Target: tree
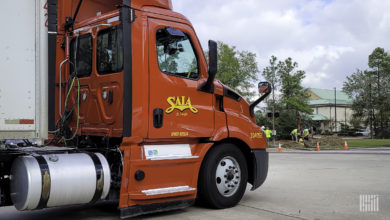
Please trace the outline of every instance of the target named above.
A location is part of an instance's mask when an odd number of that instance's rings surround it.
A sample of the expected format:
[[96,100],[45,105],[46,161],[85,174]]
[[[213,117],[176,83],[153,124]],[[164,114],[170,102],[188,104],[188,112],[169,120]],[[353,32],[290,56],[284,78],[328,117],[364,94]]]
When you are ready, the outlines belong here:
[[290,57],[283,62],[279,62],[278,67],[278,74],[280,78],[281,84],[282,101],[286,104],[287,109],[293,109],[297,111],[297,112],[301,112],[311,114],[313,110],[309,107],[308,102],[309,95],[305,91],[301,84],[303,79],[305,78],[305,72],[302,70],[295,70],[299,66],[295,61],[294,63]]
[[[368,71],[364,71],[357,69],[355,73],[350,76],[348,76],[346,81],[343,85],[343,91],[353,98],[352,108],[354,111],[353,116],[353,120],[357,120],[360,118],[366,119],[365,124],[370,126],[370,130],[373,131],[373,122],[375,109],[373,103],[373,90],[372,86],[373,80],[370,73]],[[371,136],[372,138],[372,131]]]
[[[308,98],[309,98],[301,84],[303,79],[305,76],[305,72],[301,70],[297,70],[298,64],[292,61],[292,58],[288,58],[284,61],[279,61],[275,56],[271,56],[268,66],[264,68],[262,74],[265,79],[271,83],[274,92],[279,90],[281,94],[280,99],[276,100],[273,92],[272,100],[267,100],[267,105],[268,109],[272,109],[272,112],[279,111],[280,118],[274,119],[275,129],[277,132],[279,138],[288,138],[291,131],[299,125],[302,119],[305,125],[310,126],[311,124],[311,119],[305,114],[307,113],[311,114],[312,111],[308,104]],[[270,123],[266,121],[265,125],[270,125]]]
[[[292,61],[292,58],[288,57],[284,62],[279,62],[278,67],[278,74],[280,78],[281,84],[282,101],[286,106],[286,108],[294,111],[296,116],[294,121],[296,122],[295,127],[300,131],[303,113],[311,114],[312,110],[308,104],[308,100],[309,96],[305,91],[301,84],[305,76],[305,72],[302,70],[297,70],[298,64]],[[304,121],[310,121],[306,116]]]
[[354,120],[360,119],[364,119],[365,124],[370,126],[371,136],[372,138],[374,132],[375,136],[383,138],[390,136],[389,121],[390,123],[390,105],[389,107],[390,99],[390,55],[382,48],[377,47],[368,57],[368,62],[369,70],[358,70],[346,79],[343,86],[343,90],[355,99],[351,108],[354,110]]
[[385,112],[388,106],[385,106],[386,100],[386,88],[388,88],[389,78],[389,74],[388,69],[389,71],[390,58],[389,54],[382,48],[378,47],[369,55],[368,65],[371,69],[369,73],[373,79],[372,85],[374,88],[375,94],[373,100],[374,100],[373,104],[378,112],[378,116],[374,122],[374,127],[376,131],[377,124],[379,124],[381,129],[388,128],[385,125]]
[[222,42],[218,42],[218,72],[216,78],[226,85],[235,90],[244,97],[250,99],[255,93],[250,89],[255,87],[253,83],[258,80],[257,75],[259,71],[258,66],[256,60],[256,54],[246,51],[241,51],[237,50],[234,46],[230,47],[230,46]]
[[269,66],[265,67],[263,70],[262,74],[265,79],[271,84],[272,88],[272,100],[271,104],[269,100],[268,101],[269,106],[272,106],[272,111],[274,114],[275,104],[275,91],[277,90],[280,83],[280,79],[277,74],[278,72],[278,68],[277,59],[275,56],[271,56],[270,60],[269,61]]

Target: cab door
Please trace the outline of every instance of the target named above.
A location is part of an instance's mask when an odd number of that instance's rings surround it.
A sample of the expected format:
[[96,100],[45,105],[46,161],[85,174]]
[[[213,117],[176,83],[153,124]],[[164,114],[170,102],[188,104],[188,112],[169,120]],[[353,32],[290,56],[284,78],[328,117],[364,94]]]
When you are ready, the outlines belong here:
[[[97,27],[89,28],[86,26],[87,33],[81,33],[80,36],[75,35],[71,42],[70,55],[71,60],[74,65],[70,65],[71,71],[76,73],[80,81],[79,124],[82,135],[94,135],[116,137],[121,137],[123,133],[123,67],[122,30],[118,20],[114,17],[100,23],[109,25],[97,25]],[[74,106],[76,102],[77,89],[73,89],[72,103],[67,106]],[[77,128],[77,121],[72,119],[71,126]]]
[[149,116],[149,138],[188,138],[211,137],[214,127],[213,99],[212,94],[204,92],[198,91],[199,86],[206,80],[207,74],[207,65],[198,41],[192,28],[185,24],[150,18],[149,17],[148,22],[149,48]]

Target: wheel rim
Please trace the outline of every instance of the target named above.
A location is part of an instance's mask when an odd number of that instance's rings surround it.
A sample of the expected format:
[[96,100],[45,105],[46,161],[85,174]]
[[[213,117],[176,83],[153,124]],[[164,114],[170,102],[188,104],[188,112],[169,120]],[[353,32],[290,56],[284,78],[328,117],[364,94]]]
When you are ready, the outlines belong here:
[[215,178],[217,188],[220,194],[225,197],[229,197],[233,195],[238,190],[240,183],[241,176],[241,172],[240,167],[236,159],[230,156],[226,156],[219,161],[216,171],[216,180]]

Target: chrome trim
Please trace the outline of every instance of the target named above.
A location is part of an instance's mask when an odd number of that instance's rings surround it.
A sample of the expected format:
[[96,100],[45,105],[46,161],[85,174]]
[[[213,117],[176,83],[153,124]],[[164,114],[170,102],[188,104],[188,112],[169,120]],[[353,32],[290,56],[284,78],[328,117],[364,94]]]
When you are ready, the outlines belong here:
[[113,24],[96,24],[98,25],[84,27],[80,28],[79,28],[75,30],[74,31],[75,34],[79,34],[80,32],[87,31],[94,28],[102,26],[109,27],[113,26],[111,25]]
[[156,156],[148,159],[153,161],[156,160],[169,160],[186,159],[192,159],[199,158],[199,156],[192,156],[182,155],[184,156],[178,155],[174,155],[176,156]]
[[[59,66],[59,103],[58,101],[59,105],[59,115],[60,117],[64,116],[62,114],[62,104],[61,99],[62,101],[62,94],[61,96],[62,92],[62,67],[65,63],[71,61],[67,58],[61,62]],[[67,40],[67,48],[68,46],[68,38],[66,38]]]
[[182,192],[193,191],[197,189],[190,187],[186,185],[187,186],[179,186],[173,187],[161,188],[145,190],[142,190],[142,193],[146,194],[148,196],[158,195],[165,194],[175,193]]
[[107,23],[112,23],[118,21],[119,21],[119,16],[118,16],[111,18],[107,19]]

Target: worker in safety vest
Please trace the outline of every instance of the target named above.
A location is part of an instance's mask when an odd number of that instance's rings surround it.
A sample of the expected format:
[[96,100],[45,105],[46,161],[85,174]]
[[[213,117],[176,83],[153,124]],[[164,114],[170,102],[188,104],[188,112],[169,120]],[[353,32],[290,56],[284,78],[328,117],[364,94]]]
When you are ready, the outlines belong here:
[[297,141],[298,132],[297,129],[293,129],[295,130],[292,130],[290,134],[293,141]]
[[308,128],[306,128],[303,130],[304,140],[309,140],[309,135],[310,133]]
[[265,131],[264,131],[266,135],[267,145],[269,145],[269,142],[271,138],[272,132],[268,127],[267,127]]

